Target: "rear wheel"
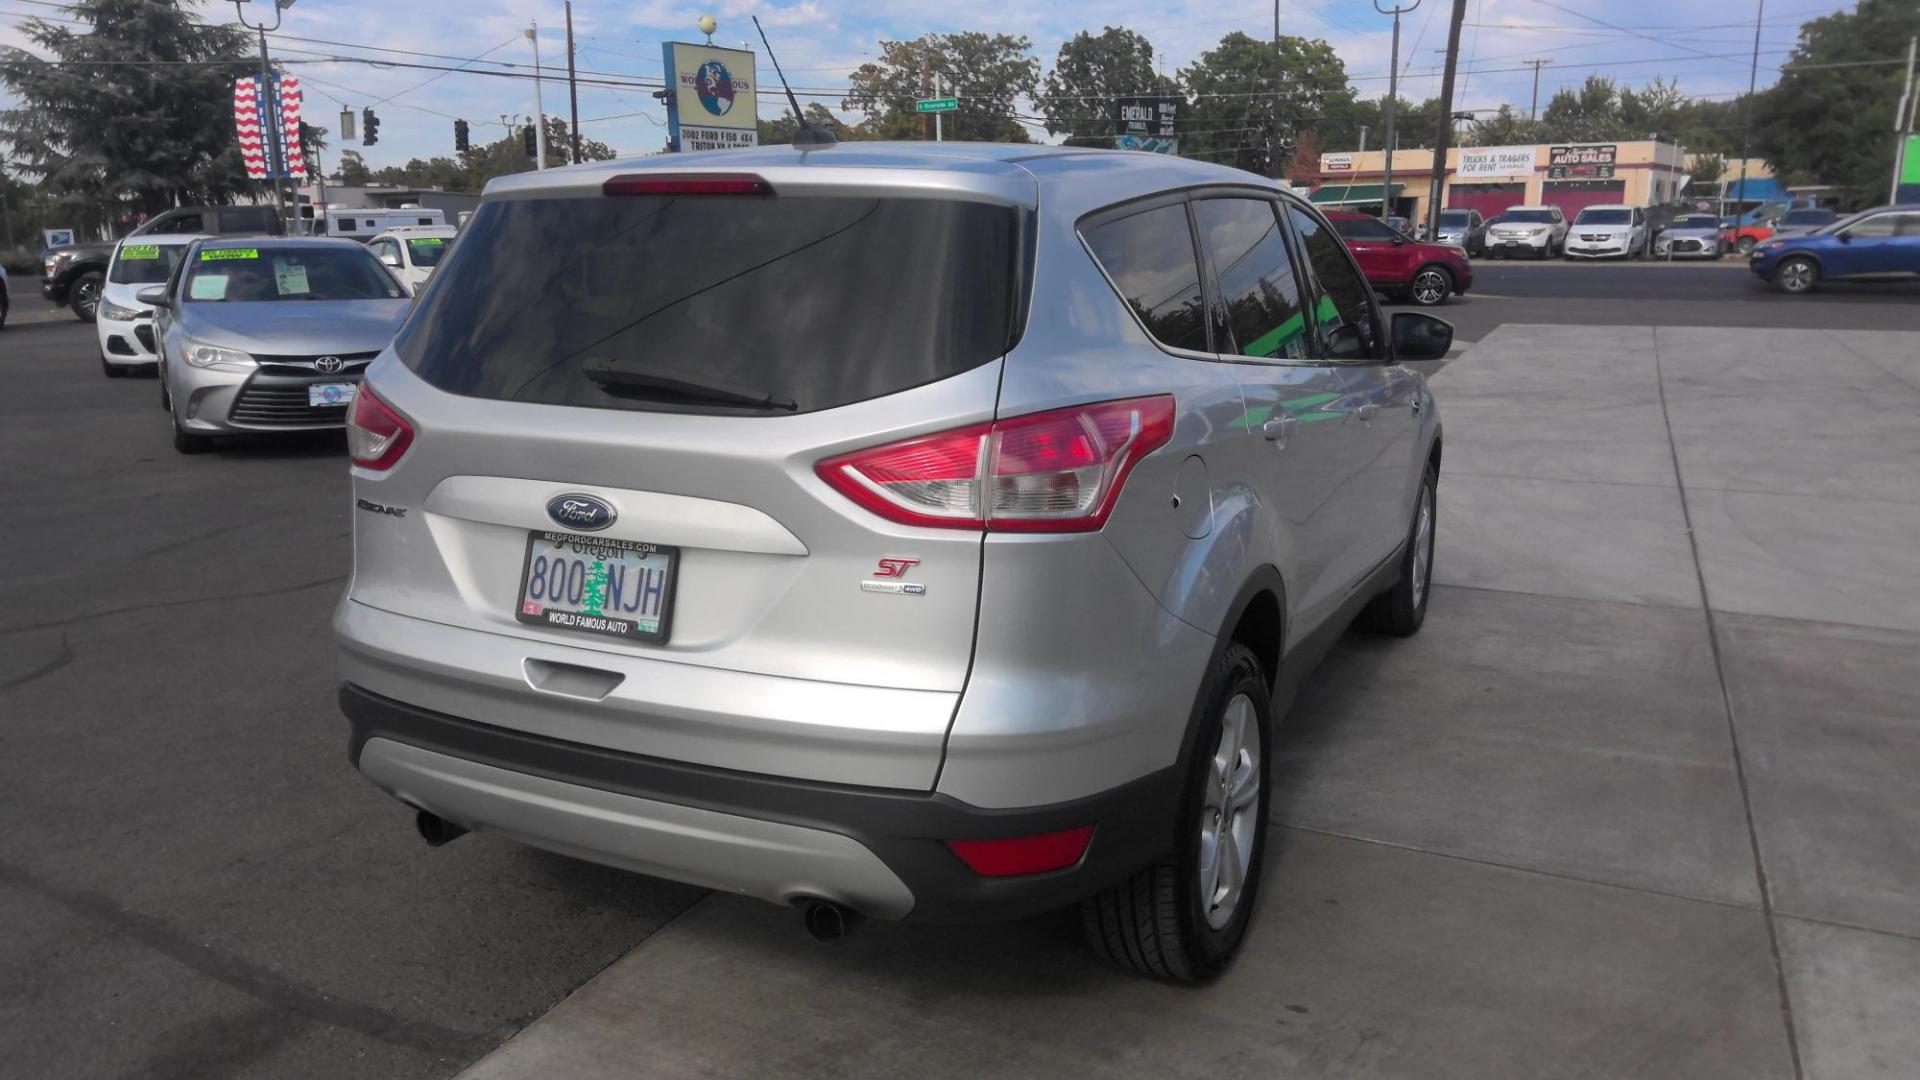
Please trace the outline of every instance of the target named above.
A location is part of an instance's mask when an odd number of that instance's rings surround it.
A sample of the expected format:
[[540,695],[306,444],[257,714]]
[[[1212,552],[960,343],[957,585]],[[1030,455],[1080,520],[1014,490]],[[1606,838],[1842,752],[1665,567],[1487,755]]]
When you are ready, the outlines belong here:
[[1424,472],[1420,491],[1402,559],[1399,578],[1393,587],[1375,597],[1356,619],[1356,626],[1368,631],[1405,637],[1417,633],[1424,621],[1430,590],[1435,533],[1437,528],[1437,474],[1430,464]]
[[73,281],[69,289],[69,307],[82,322],[95,323],[104,280],[104,276],[97,270],[82,275]]
[[1198,983],[1213,979],[1231,963],[1245,937],[1258,891],[1270,802],[1268,771],[1271,693],[1253,651],[1235,641],[1226,648],[1209,673],[1204,717],[1196,741],[1178,820],[1175,852],[1082,904],[1083,929],[1092,950],[1120,966],[1170,982]]
[[1453,280],[1447,270],[1439,266],[1430,265],[1422,267],[1416,272],[1409,285],[1409,296],[1413,303],[1420,306],[1436,306],[1445,302],[1453,291]]
[[1793,257],[1782,261],[1776,269],[1773,280],[1774,286],[1784,293],[1798,295],[1809,293],[1817,287],[1820,275],[1819,267],[1811,258]]

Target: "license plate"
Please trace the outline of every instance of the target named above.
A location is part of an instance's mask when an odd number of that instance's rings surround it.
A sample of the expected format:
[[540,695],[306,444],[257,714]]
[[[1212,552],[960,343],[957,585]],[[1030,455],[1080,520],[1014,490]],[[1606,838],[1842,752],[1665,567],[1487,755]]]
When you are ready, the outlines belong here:
[[678,549],[646,543],[568,533],[537,531],[529,534],[515,617],[521,622],[638,641],[665,642],[668,633],[676,579]]
[[358,386],[354,382],[312,384],[307,387],[309,407],[342,406],[351,404]]

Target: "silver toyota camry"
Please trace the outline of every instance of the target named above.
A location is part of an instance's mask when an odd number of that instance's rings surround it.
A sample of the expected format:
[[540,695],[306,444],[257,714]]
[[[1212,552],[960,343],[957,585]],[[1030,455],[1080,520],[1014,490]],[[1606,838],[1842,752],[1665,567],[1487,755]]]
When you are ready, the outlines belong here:
[[162,400],[172,419],[175,448],[185,454],[205,450],[215,435],[270,433],[342,427],[366,365],[390,343],[409,305],[408,290],[359,243],[339,238],[248,238],[198,241],[186,253],[165,284],[142,291],[139,301],[154,308]]

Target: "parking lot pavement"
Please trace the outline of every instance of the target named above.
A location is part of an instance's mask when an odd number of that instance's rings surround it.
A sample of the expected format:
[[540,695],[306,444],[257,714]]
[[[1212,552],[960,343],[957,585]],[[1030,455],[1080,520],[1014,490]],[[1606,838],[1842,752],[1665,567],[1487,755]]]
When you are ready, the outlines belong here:
[[[1920,551],[1914,497],[1887,478],[1920,470],[1920,391],[1911,374],[1920,334],[1507,325],[1492,332],[1434,377],[1446,429],[1436,593],[1426,630],[1408,642],[1351,636],[1300,693],[1276,761],[1276,810],[1261,915],[1244,956],[1226,978],[1201,990],[1167,988],[1090,966],[1064,917],[984,930],[872,925],[832,949],[806,941],[792,913],[724,896],[702,901],[463,1076],[475,1079],[652,1075],[928,1076],[1913,1077],[1920,1065],[1920,799]],[[1871,406],[1872,453],[1849,422]]]

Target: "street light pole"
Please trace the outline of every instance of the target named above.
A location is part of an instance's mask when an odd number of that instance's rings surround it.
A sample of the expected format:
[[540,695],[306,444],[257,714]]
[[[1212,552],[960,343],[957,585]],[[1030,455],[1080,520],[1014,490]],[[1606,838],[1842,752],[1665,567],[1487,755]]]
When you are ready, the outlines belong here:
[[541,70],[537,32],[537,23],[530,23],[530,28],[524,35],[532,42],[535,67],[536,115],[536,170],[546,169],[546,144],[544,126],[545,118],[541,82]]
[[288,217],[280,183],[283,166],[280,151],[280,118],[276,88],[272,77],[266,33],[279,30],[285,8],[292,6],[294,0],[275,0],[275,20],[271,26],[247,22],[242,4],[251,0],[234,0],[238,20],[242,26],[256,31],[258,35],[260,62],[257,100],[262,111],[263,140],[267,153],[268,183],[272,191],[277,215],[285,223]]
[[[1745,198],[1745,182],[1747,178],[1752,101],[1757,83],[1757,69],[1764,13],[1764,0],[1758,0],[1757,6],[1752,64],[1750,68],[1750,80],[1747,95],[1743,101],[1740,152],[1741,158],[1738,191],[1736,205]],[[1722,212],[1724,216],[1724,182]]]
[[1416,0],[1406,7],[1382,8],[1379,0],[1372,0],[1377,12],[1393,17],[1389,78],[1389,90],[1384,119],[1385,136],[1384,153],[1384,174],[1382,188],[1382,219],[1392,215],[1392,168],[1395,143],[1395,116],[1397,101],[1397,62],[1401,15],[1415,11],[1422,0]]

